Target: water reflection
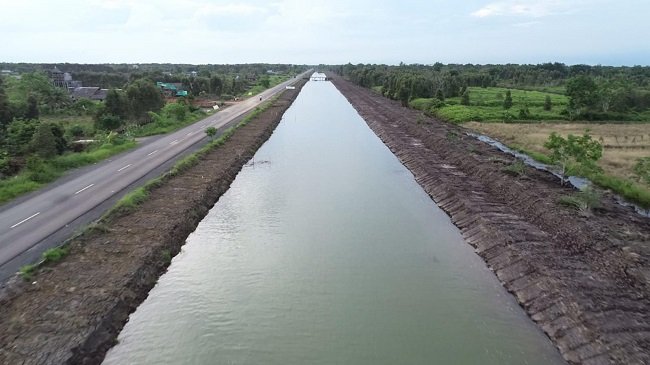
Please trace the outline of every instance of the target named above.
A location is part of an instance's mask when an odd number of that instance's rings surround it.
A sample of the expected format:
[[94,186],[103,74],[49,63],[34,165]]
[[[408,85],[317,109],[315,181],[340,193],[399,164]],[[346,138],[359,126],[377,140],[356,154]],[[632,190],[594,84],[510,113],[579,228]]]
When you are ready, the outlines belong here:
[[258,152],[253,161],[269,161],[246,165],[229,190],[204,219],[145,302],[138,308],[119,337],[119,344],[108,353],[105,364],[507,364],[544,364],[563,363],[556,350],[531,322],[462,239],[457,229],[416,183],[411,175],[361,120],[349,103],[329,82],[309,82],[270,139]]

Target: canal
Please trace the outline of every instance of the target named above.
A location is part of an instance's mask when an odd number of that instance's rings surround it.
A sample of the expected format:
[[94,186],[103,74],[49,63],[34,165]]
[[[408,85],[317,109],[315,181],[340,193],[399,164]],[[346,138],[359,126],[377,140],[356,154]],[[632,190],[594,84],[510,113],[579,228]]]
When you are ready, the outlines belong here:
[[416,183],[412,175],[372,132],[348,102],[330,82],[309,82],[284,116],[279,126],[201,223],[144,302],[131,316],[103,363],[112,364],[564,364],[559,353],[499,283],[445,215]]

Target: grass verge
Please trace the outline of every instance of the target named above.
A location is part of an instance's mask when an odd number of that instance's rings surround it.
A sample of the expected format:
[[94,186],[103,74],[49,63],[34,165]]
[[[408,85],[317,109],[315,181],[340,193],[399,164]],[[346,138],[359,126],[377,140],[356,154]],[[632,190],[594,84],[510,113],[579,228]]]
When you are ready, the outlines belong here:
[[69,170],[95,163],[130,149],[136,146],[136,141],[129,141],[119,144],[105,144],[94,150],[86,152],[70,153],[56,157],[50,160],[38,160],[31,164],[23,171],[18,175],[0,181],[0,204],[4,203],[24,194],[31,192],[40,188],[44,185],[55,180]]

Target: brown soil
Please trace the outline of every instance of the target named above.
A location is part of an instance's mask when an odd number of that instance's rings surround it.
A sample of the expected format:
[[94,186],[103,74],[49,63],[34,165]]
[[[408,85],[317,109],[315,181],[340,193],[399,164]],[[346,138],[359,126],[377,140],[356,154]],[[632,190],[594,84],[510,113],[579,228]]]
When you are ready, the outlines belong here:
[[111,218],[109,222],[70,242],[70,254],[61,261],[41,268],[29,284],[17,278],[0,296],[0,364],[96,364],[102,361],[107,350],[111,347],[129,315],[144,299],[169,264],[170,258],[178,253],[185,240],[218,199],[228,188],[241,168],[270,136],[286,110],[298,94],[304,81],[294,90],[286,90],[272,106],[248,124],[238,129],[226,143],[203,157],[199,164],[167,181],[150,193],[150,198],[134,212]]
[[619,205],[607,193],[603,199],[603,207],[590,214],[584,214],[558,204],[559,197],[575,193],[570,189],[559,186],[557,179],[550,174],[527,168],[524,177],[517,178],[505,173],[504,168],[514,162],[513,158],[464,134],[462,128],[427,117],[416,111],[334,76],[333,81],[374,131],[413,174],[419,183],[438,205],[446,211],[468,241],[527,312],[555,343],[569,363],[592,364],[650,364],[650,221]]

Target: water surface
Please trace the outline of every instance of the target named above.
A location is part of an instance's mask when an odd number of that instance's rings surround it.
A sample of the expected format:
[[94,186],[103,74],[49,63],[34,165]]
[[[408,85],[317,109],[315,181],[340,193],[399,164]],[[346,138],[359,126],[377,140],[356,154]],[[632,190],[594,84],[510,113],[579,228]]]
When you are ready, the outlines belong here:
[[328,82],[308,82],[273,135],[238,176],[232,186],[200,224],[147,299],[130,318],[119,338],[119,344],[108,353],[104,364],[562,364],[557,350],[514,302],[444,214],[415,182],[412,175],[372,132],[344,97]]

